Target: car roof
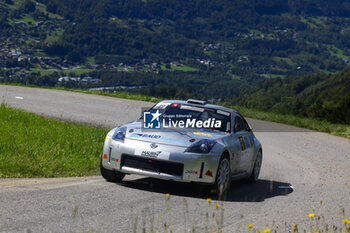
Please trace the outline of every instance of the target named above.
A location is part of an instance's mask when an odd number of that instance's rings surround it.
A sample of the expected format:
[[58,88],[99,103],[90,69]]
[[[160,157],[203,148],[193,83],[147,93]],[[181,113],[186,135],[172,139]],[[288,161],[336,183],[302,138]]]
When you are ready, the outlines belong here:
[[206,104],[197,104],[190,102],[182,100],[163,100],[159,102],[162,102],[178,104],[184,104],[192,106],[202,107],[215,109],[218,110],[226,111],[232,113],[238,113],[238,111],[234,109],[229,108],[217,105],[205,103]]

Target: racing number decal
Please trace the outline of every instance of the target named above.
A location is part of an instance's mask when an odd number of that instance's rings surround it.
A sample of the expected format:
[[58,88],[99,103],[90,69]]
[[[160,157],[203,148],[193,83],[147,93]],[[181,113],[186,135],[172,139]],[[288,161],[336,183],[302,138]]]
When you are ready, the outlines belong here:
[[246,149],[245,144],[243,139],[244,138],[240,136],[239,138],[241,146],[242,151],[244,151]]

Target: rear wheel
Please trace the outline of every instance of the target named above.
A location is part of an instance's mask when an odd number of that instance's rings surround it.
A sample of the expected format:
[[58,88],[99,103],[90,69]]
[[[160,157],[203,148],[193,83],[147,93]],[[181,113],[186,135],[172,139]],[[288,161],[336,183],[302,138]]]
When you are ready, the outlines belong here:
[[220,160],[217,172],[216,178],[215,187],[214,187],[220,196],[221,195],[225,193],[230,189],[231,181],[231,169],[230,167],[229,156],[224,154]]
[[102,162],[102,158],[101,156],[100,165],[100,171],[103,178],[109,182],[117,182],[117,183],[121,182],[125,175],[126,174],[117,171],[109,170],[103,167]]
[[249,181],[252,182],[252,183],[257,181],[260,173],[262,162],[262,152],[260,149],[259,151],[256,158],[253,169],[251,176],[249,177]]

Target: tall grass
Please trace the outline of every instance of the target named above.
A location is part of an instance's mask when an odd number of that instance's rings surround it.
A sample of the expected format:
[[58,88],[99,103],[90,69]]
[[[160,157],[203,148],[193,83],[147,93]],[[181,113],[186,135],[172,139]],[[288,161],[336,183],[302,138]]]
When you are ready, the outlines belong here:
[[[324,216],[328,213],[323,212],[323,201],[321,200],[319,205],[315,212],[304,213],[303,218],[295,221],[296,222],[287,221],[282,225],[278,226],[272,219],[270,223],[266,223],[262,225],[251,222],[247,219],[243,219],[235,225],[225,225],[224,220],[225,216],[225,201],[221,201],[219,200],[213,201],[209,198],[206,199],[207,204],[207,208],[196,209],[195,212],[199,212],[201,217],[194,222],[190,222],[187,226],[187,221],[186,217],[190,214],[186,207],[183,212],[177,214],[184,216],[184,220],[180,224],[176,223],[172,223],[172,219],[170,213],[174,205],[169,194],[165,194],[165,204],[162,211],[157,215],[148,207],[138,212],[132,214],[131,218],[133,218],[133,233],[144,232],[148,232],[152,233],[157,232],[192,232],[215,233],[231,232],[244,233],[286,233],[307,233],[350,233],[350,222],[346,217],[345,209],[343,207],[341,215],[335,216],[330,220]],[[187,207],[187,202],[184,198],[184,205]]]
[[98,174],[99,157],[107,130],[82,125],[67,123],[45,118],[37,115],[10,108],[2,104],[0,108],[0,177],[53,177],[94,175]]

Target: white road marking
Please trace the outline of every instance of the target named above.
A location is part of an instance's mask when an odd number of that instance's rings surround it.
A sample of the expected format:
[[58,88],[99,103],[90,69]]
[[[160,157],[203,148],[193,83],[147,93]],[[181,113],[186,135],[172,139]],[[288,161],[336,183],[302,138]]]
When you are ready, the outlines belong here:
[[18,96],[14,97],[17,99],[19,99],[23,100],[25,98]]
[[294,191],[294,187],[292,186],[278,186],[278,188],[283,189],[293,189]]

